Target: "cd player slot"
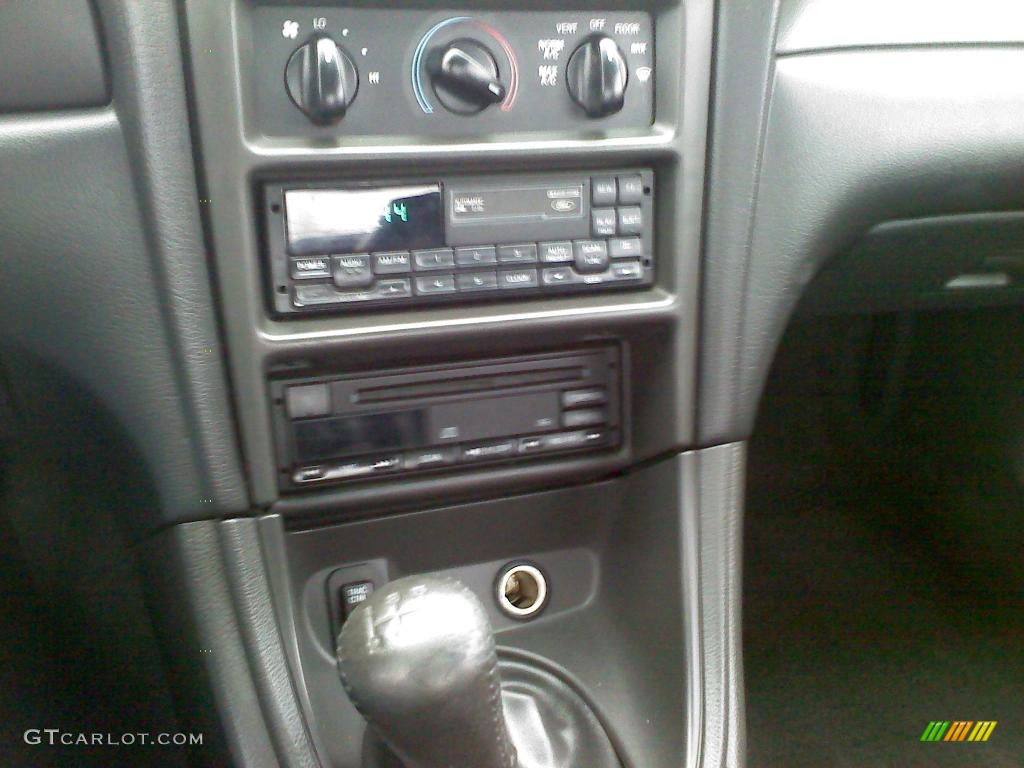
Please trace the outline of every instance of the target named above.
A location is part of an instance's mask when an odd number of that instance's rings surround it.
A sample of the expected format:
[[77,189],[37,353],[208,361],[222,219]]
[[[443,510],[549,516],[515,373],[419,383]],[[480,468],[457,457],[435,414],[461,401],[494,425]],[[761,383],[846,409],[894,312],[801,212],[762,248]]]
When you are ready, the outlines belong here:
[[373,404],[399,401],[411,398],[427,398],[479,393],[514,388],[565,383],[571,384],[584,378],[584,370],[580,365],[562,367],[514,374],[489,374],[447,378],[441,381],[371,387],[357,390],[356,394],[357,402],[364,404]]
[[622,442],[623,429],[620,391],[622,370],[619,345],[613,343],[575,350],[427,367],[270,380],[270,395],[274,404],[281,487],[291,492],[334,483],[379,480],[436,471],[466,471],[485,464],[542,460],[562,454],[603,451],[617,448]]

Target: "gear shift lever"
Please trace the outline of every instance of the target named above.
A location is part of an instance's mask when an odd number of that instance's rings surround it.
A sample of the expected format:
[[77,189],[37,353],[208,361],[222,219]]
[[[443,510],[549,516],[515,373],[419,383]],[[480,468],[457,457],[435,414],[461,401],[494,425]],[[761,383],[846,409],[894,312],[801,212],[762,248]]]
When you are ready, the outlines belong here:
[[338,638],[337,651],[341,679],[351,701],[407,768],[516,768],[517,760],[505,720],[494,639],[485,609],[473,593],[455,580],[417,575],[393,581],[377,591],[348,618]]

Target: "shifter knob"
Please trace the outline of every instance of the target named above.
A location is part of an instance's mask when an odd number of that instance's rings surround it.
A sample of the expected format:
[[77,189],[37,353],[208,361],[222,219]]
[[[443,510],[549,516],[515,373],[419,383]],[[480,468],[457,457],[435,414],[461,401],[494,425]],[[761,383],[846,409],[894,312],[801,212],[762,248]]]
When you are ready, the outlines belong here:
[[337,655],[342,682],[354,705],[407,768],[515,768],[517,760],[505,722],[493,634],[484,607],[474,594],[456,580],[426,576],[401,578],[378,590],[348,617],[337,640]]

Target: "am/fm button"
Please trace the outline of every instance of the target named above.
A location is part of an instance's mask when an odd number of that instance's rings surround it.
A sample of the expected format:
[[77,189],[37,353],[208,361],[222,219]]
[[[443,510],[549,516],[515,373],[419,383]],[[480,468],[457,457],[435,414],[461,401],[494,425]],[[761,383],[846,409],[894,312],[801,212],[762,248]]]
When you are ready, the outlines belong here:
[[330,258],[325,256],[323,257],[317,257],[295,258],[290,259],[290,272],[292,279],[303,279],[324,278],[331,277]]

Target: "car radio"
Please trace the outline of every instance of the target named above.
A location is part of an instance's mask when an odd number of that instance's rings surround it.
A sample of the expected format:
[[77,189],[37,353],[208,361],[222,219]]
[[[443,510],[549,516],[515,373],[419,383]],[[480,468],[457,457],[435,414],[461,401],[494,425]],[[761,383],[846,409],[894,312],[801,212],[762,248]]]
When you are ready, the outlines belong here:
[[650,286],[653,281],[653,173],[649,168],[588,173],[530,174],[455,177],[387,183],[295,182],[266,185],[265,198],[272,305],[277,313],[348,312],[371,308],[456,303]]
[[271,384],[282,489],[293,490],[346,481],[381,479],[390,476],[616,447],[621,442],[620,347],[605,346],[575,352],[555,353],[463,364],[354,375],[275,380]]

